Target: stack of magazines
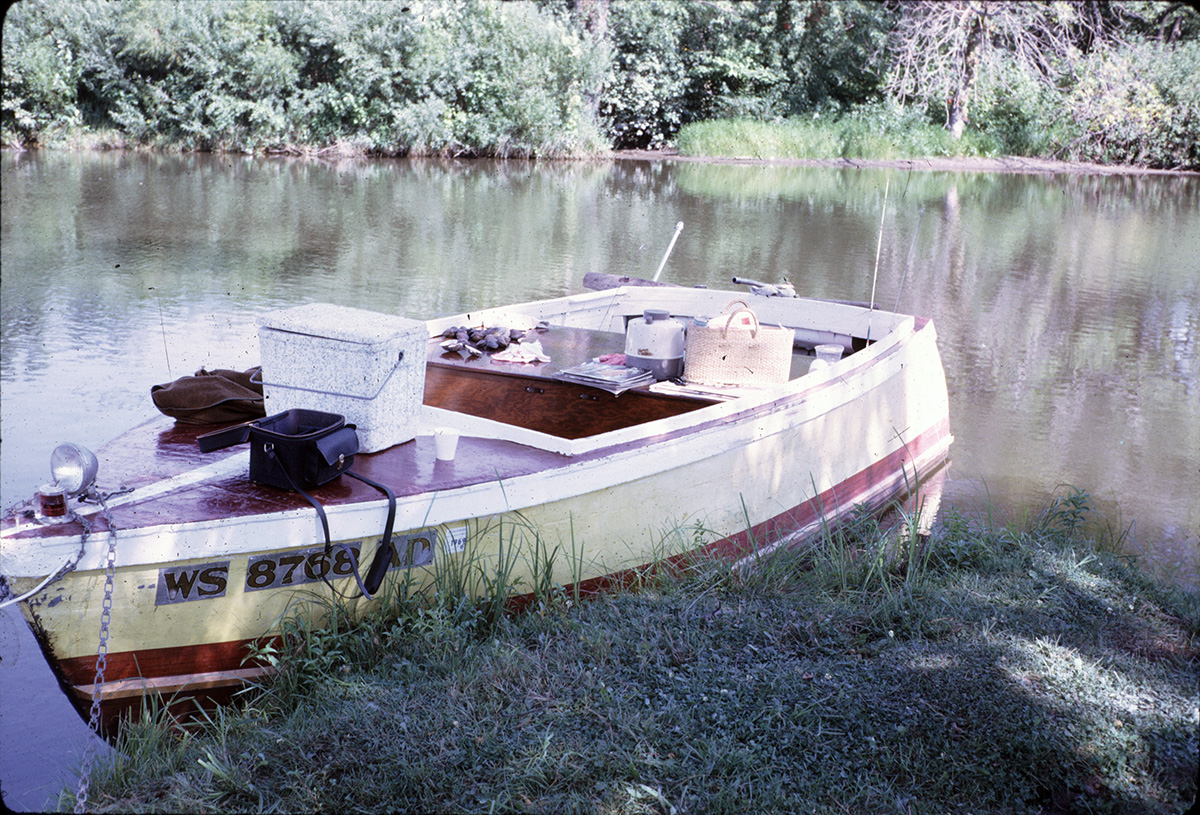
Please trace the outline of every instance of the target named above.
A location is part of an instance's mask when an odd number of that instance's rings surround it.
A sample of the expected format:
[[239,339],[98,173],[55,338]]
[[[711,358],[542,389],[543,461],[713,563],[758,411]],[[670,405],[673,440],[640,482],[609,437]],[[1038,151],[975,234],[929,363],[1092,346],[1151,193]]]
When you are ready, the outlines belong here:
[[601,363],[593,361],[558,371],[552,375],[557,379],[605,390],[614,394],[619,394],[627,390],[655,382],[653,374],[646,370],[618,365]]

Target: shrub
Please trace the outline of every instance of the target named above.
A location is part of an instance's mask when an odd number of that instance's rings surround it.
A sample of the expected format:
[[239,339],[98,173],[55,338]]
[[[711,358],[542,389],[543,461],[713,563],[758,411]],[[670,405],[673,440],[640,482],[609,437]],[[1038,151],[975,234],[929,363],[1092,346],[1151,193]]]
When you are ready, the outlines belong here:
[[[884,48],[896,9],[890,4],[843,0],[843,2],[813,4],[803,17],[790,14],[787,20],[781,21],[777,35],[780,41],[781,60],[787,83],[782,93],[789,115],[828,109],[842,110],[880,98]],[[792,4],[780,3],[781,12]]]
[[47,133],[79,124],[80,115],[75,93],[78,69],[70,38],[56,31],[53,8],[43,0],[29,0],[10,9],[3,24],[3,99],[0,128],[4,142],[39,141]]
[[483,0],[453,4],[429,4],[419,16],[403,5],[389,2],[222,2],[211,0],[54,3],[47,0],[30,0],[17,6],[5,21],[3,131],[6,141],[36,141],[82,127],[111,131],[140,144],[169,144],[187,149],[251,150],[295,144],[314,147],[338,143],[376,152],[462,152],[526,156],[593,152],[602,145],[583,99],[598,88],[606,65],[604,48],[572,32],[553,15],[529,3],[505,4]]
[[288,2],[277,5],[281,40],[298,61],[298,74],[295,88],[285,94],[288,124],[287,139],[314,146],[348,140],[377,149],[395,148],[395,133],[392,122],[394,108],[406,102],[420,87],[410,65],[419,46],[420,22],[402,7],[390,3]]
[[[1054,133],[1061,133],[1062,104],[1061,95],[1017,65],[1009,63],[999,66],[998,72],[979,85],[972,119],[973,129],[997,142],[999,152],[1009,155],[1036,155],[1045,152],[1054,142]],[[971,131],[967,131],[964,137],[969,137]]]
[[601,142],[584,103],[588,90],[599,82],[606,54],[595,44],[573,32],[552,15],[527,4],[478,3],[441,7],[438,26],[426,26],[413,63],[420,88],[410,102],[396,109],[393,119],[400,142],[435,152],[465,152],[509,156],[557,155],[596,151]]
[[1138,44],[1126,49],[1098,51],[1089,58],[1067,101],[1071,122],[1069,141],[1060,148],[1067,158],[1165,168],[1200,169],[1200,90],[1194,78],[1200,74],[1200,43],[1193,41],[1171,46],[1151,43]]
[[261,141],[278,139],[286,130],[285,95],[298,79],[294,57],[280,44],[273,5],[262,3],[233,4],[136,2],[122,5],[97,17],[108,25],[96,41],[79,43],[87,58],[80,74],[80,94],[93,102],[92,119],[99,124],[112,124],[132,137],[145,142],[168,141],[193,149],[246,149]]
[[652,1],[643,3],[613,3],[609,19],[615,54],[608,71],[599,111],[602,126],[616,147],[658,148],[669,142],[685,121],[686,66],[680,43],[689,24],[689,9],[681,3]]

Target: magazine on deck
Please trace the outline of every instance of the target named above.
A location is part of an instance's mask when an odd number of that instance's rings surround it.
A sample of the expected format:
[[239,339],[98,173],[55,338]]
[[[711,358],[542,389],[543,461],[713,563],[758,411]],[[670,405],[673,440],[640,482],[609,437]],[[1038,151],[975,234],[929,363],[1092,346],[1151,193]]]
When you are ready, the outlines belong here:
[[614,394],[619,394],[627,390],[655,382],[653,374],[646,370],[619,365],[609,364],[592,361],[553,373],[554,378],[574,383],[605,390]]

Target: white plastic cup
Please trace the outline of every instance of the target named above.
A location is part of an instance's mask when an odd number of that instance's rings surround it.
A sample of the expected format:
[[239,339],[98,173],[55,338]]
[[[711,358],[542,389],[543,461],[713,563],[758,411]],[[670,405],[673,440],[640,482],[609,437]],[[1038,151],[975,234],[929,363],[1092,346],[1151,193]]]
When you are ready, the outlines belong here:
[[458,431],[452,428],[442,427],[434,429],[434,435],[436,454],[437,460],[446,461],[454,461],[459,435]]
[[844,347],[839,344],[823,344],[816,346],[815,350],[817,359],[825,361],[828,364],[833,364],[837,362],[841,359],[844,352]]

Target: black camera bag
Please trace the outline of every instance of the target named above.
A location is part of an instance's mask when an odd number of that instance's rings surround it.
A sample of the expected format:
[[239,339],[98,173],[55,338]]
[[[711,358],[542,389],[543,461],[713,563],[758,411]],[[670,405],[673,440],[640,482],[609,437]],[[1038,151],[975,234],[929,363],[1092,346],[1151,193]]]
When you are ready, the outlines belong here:
[[201,435],[197,440],[201,452],[209,452],[248,441],[251,445],[249,476],[253,481],[282,489],[298,491],[316,510],[323,531],[327,557],[332,547],[327,517],[321,504],[304,489],[325,484],[345,474],[377,489],[386,495],[389,504],[385,532],[365,580],[354,565],[354,576],[364,596],[370,599],[382,582],[393,553],[391,538],[395,514],[395,496],[388,487],[349,470],[359,448],[355,425],[347,424],[343,415],[297,408],[230,428]]

